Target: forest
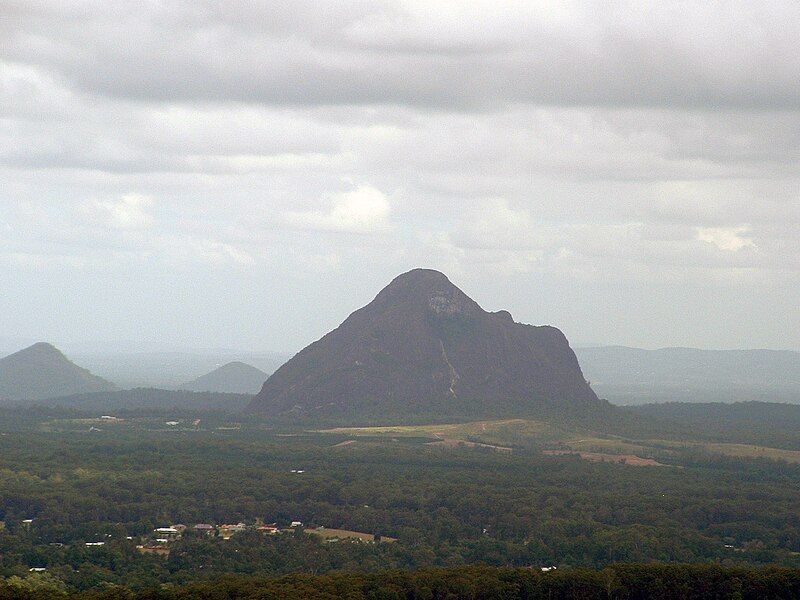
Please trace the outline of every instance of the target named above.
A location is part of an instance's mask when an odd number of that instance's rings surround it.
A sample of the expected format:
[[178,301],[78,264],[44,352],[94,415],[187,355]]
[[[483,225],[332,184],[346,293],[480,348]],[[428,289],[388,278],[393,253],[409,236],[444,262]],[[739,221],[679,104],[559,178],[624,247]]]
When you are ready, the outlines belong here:
[[[186,585],[210,585],[228,574],[263,581],[265,598],[276,585],[314,585],[324,573],[338,574],[356,597],[384,597],[365,590],[377,580],[356,573],[383,573],[387,570],[456,569],[475,564],[507,570],[502,577],[525,577],[554,566],[562,577],[595,580],[622,563],[703,564],[746,572],[757,580],[766,565],[800,569],[799,464],[765,458],[740,458],[687,450],[659,458],[663,466],[636,466],[582,460],[578,455],[548,455],[535,445],[518,445],[511,454],[477,446],[435,446],[420,438],[367,438],[351,445],[346,434],[230,425],[219,414],[198,415],[207,428],[166,426],[163,417],[143,419],[131,415],[115,428],[61,413],[56,419],[30,412],[15,425],[6,420],[0,440],[0,574],[6,595],[28,586],[53,585],[70,593],[98,591],[119,585],[141,597],[190,597],[141,595],[167,587],[179,595]],[[140,551],[155,529],[181,523],[190,527],[160,555]],[[226,539],[198,534],[190,528],[196,523],[244,523],[248,529]],[[319,526],[372,534],[377,542],[342,540],[333,542],[308,533]],[[254,526],[263,522],[287,529],[294,520],[304,525],[278,535],[263,535]],[[499,571],[487,570],[476,579],[501,576]],[[274,579],[293,573],[295,580]]]
[[476,600],[609,600],[648,600],[727,598],[740,600],[787,599],[800,597],[800,569],[727,567],[711,565],[633,565],[617,564],[602,570],[580,569],[557,570],[545,573],[529,569],[494,568],[482,566],[450,569],[430,568],[413,571],[382,571],[371,573],[339,573],[324,575],[296,574],[279,578],[225,576],[215,581],[149,588],[135,592],[125,587],[113,586],[81,592],[69,591],[54,578],[44,575],[10,579],[0,584],[0,600],[40,600],[58,598],[65,600],[186,600],[200,598],[207,600],[268,600],[316,599],[323,600],[447,600],[461,598]]

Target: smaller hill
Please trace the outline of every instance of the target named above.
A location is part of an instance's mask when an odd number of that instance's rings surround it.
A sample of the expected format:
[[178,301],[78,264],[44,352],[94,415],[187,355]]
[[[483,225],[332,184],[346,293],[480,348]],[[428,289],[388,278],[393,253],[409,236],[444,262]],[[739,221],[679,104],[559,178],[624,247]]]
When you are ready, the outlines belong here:
[[115,390],[116,386],[71,362],[63,353],[48,343],[41,342],[0,359],[0,401],[35,401],[59,396]]
[[179,386],[188,391],[251,394],[259,392],[269,375],[257,368],[242,362],[235,361],[226,364],[205,375]]

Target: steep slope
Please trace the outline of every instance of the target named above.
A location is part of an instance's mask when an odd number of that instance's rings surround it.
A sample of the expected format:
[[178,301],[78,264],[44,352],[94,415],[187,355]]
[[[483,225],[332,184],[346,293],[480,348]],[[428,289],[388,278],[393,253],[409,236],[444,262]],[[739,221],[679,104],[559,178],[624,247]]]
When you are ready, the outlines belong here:
[[250,394],[254,394],[259,391],[268,377],[266,373],[257,368],[242,362],[234,361],[221,366],[211,372],[181,386],[182,389],[201,392],[220,392]]
[[41,342],[0,359],[0,400],[8,401],[37,400],[73,394],[105,391],[117,389],[113,384],[74,364],[52,345]]
[[599,401],[583,377],[576,358],[562,332],[550,326],[535,327],[514,322],[509,312],[487,313],[438,271],[417,269],[397,277],[366,306],[350,315],[339,327],[297,354],[268,379],[249,410],[270,415],[292,414],[309,417],[379,418],[421,415],[440,416],[479,416],[587,415],[604,412],[608,404]]

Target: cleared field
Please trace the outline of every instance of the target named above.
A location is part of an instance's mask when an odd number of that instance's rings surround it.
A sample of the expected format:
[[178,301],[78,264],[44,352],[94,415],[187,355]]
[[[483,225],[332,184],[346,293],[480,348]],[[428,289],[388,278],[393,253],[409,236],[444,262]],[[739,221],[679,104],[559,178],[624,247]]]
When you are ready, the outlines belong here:
[[482,443],[448,438],[443,438],[428,443],[428,445],[449,448],[465,447],[476,448],[483,448],[500,452],[511,452],[514,450],[509,447]]
[[668,446],[676,450],[698,450],[709,453],[739,458],[760,458],[774,460],[781,460],[792,463],[800,463],[800,451],[773,448],[753,445],[726,443],[673,441],[665,440],[654,440],[654,442],[662,446]]
[[[318,528],[309,528],[304,530],[306,533],[319,536],[327,540],[342,539],[357,539],[366,542],[375,542],[374,535],[362,532],[331,528],[320,527]],[[393,543],[397,539],[383,536],[380,539],[381,542]]]
[[576,452],[568,450],[546,450],[542,453],[549,455],[574,455],[591,462],[609,462],[633,466],[667,466],[652,459],[644,458],[630,454],[614,454],[591,452]]
[[432,425],[355,427],[320,430],[319,433],[347,435],[349,439],[336,445],[345,446],[365,438],[371,438],[375,441],[382,439],[429,439],[428,445],[453,448],[462,447],[485,447],[500,451],[510,451],[513,446],[529,446],[533,444],[545,447],[551,455],[561,452],[582,454],[588,460],[620,462],[626,464],[659,464],[652,456],[673,455],[690,450],[739,458],[763,458],[800,464],[800,451],[742,444],[656,439],[632,440],[611,436],[603,437],[561,428],[543,422],[521,419],[504,420]]
[[642,442],[634,442],[618,438],[612,438],[587,437],[576,439],[568,439],[563,442],[571,449],[576,451],[587,452],[601,452],[615,454],[644,454],[651,453],[655,448],[646,441]]
[[451,424],[400,426],[351,427],[322,430],[321,433],[339,433],[357,437],[363,436],[382,437],[427,437],[434,441],[442,441],[455,440],[502,447],[534,441],[545,442],[556,442],[574,434],[543,422],[521,419],[511,419],[507,420],[485,421]]

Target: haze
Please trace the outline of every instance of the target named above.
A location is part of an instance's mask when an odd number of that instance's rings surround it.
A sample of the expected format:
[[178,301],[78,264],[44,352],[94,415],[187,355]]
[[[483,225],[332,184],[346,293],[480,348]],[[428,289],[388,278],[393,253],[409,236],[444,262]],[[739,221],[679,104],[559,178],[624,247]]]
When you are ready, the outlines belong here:
[[0,2],[0,337],[66,343],[129,340],[154,348],[195,347],[295,351],[335,326],[401,272],[420,265],[441,270],[488,310],[509,309],[517,321],[557,325],[574,344],[800,349],[800,168],[800,5],[794,2],[668,4],[657,7],[603,3],[472,2],[465,6],[431,2],[246,3]]

